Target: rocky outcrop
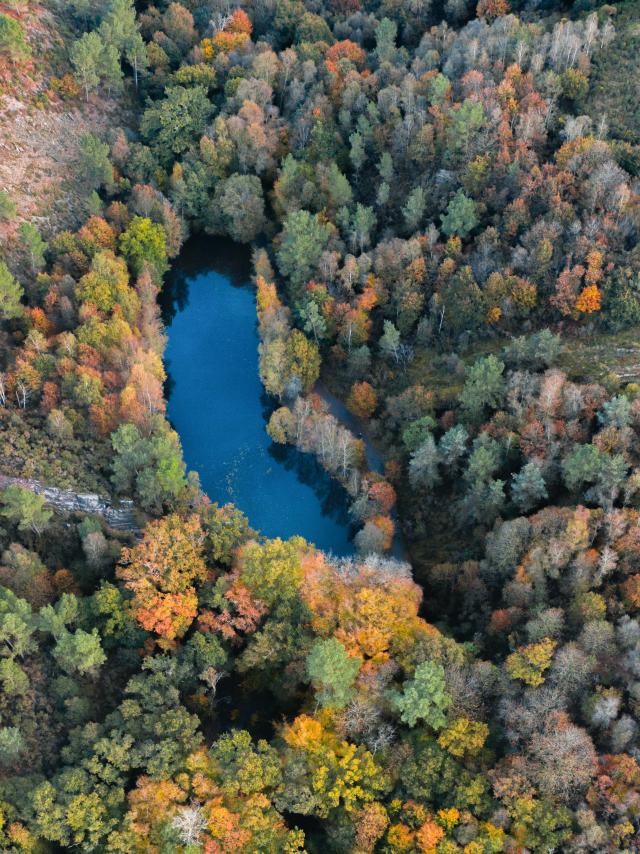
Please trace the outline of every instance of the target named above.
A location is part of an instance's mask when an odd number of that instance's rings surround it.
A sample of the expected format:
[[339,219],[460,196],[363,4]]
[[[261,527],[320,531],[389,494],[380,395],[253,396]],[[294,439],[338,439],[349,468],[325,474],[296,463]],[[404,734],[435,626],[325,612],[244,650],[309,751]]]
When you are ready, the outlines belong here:
[[30,490],[44,497],[48,506],[59,512],[77,512],[101,516],[110,527],[119,530],[135,533],[140,533],[134,510],[134,503],[130,500],[115,502],[109,498],[91,493],[79,493],[50,486],[35,480],[0,475],[0,490],[14,484]]

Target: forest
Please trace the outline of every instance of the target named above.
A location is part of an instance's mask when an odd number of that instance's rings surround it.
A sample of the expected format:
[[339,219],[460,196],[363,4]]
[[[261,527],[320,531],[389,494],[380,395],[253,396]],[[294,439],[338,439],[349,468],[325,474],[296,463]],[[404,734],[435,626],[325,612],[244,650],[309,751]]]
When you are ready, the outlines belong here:
[[[640,3],[587,0],[74,0],[4,0],[0,10],[0,852],[14,853],[177,854],[580,854],[640,851],[640,89]],[[167,415],[166,335],[158,297],[185,244],[193,235],[222,236],[243,245],[252,262],[261,383],[273,406],[266,427],[273,443],[309,454],[345,490],[355,531],[353,556],[339,557],[299,537],[268,538],[234,505],[205,494]],[[355,421],[340,421],[323,389],[345,405]],[[383,466],[371,471],[366,442],[381,455]],[[192,413],[208,405],[204,388]]]

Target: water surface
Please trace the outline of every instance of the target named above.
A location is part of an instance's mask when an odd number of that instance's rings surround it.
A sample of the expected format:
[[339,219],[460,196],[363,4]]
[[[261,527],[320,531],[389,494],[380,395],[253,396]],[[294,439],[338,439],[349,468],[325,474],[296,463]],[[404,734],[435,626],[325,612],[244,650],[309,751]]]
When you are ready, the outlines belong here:
[[300,534],[319,547],[339,555],[353,553],[347,491],[329,477],[313,457],[288,446],[274,445],[264,429],[274,405],[263,392],[258,373],[258,340],[254,289],[251,283],[249,249],[224,240],[198,236],[187,243],[166,279],[160,301],[168,336],[165,363],[169,377],[166,388],[169,419],[180,436],[187,466],[199,473],[202,487],[213,502],[232,502],[247,515],[250,525],[270,537]]

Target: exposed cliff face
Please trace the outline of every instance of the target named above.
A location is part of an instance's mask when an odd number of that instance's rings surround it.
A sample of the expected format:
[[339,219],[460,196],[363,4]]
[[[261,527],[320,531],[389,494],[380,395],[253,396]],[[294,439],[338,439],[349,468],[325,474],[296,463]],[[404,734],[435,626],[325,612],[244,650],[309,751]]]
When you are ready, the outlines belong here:
[[43,496],[50,507],[58,512],[79,512],[103,517],[105,521],[111,528],[134,533],[141,533],[135,515],[133,502],[129,500],[114,502],[110,498],[91,493],[81,493],[49,486],[38,481],[0,475],[0,490],[12,485],[20,486]]

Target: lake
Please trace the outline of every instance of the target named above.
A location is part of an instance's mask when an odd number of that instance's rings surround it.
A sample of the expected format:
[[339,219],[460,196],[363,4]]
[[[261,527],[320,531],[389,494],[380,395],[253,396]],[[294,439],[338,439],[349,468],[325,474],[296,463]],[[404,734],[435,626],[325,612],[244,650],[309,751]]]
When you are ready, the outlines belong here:
[[168,337],[165,361],[168,377],[166,388],[169,420],[180,436],[187,468],[198,472],[203,490],[213,502],[232,502],[247,515],[250,525],[268,537],[289,537],[297,533],[320,548],[341,556],[354,553],[352,538],[354,531],[348,511],[348,494],[320,466],[314,458],[291,447],[273,444],[265,431],[267,421],[276,404],[265,395],[258,373],[258,337],[254,287],[250,279],[250,250],[226,240],[203,236],[190,239],[168,275],[159,300]]

